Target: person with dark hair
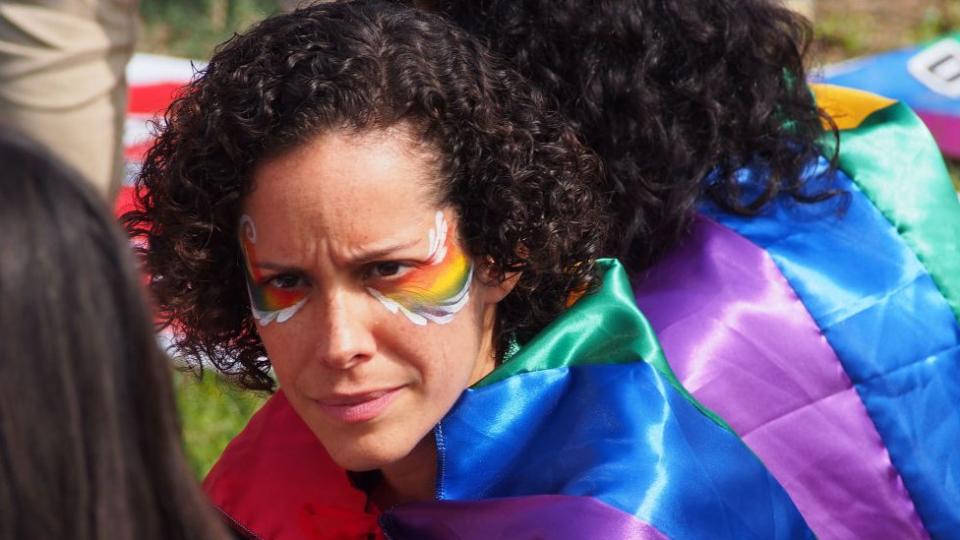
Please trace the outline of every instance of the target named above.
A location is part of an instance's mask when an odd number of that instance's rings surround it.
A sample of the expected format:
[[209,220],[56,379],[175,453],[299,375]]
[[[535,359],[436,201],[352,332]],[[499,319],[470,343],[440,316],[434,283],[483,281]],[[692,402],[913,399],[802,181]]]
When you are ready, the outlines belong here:
[[[612,209],[617,224],[605,247],[605,254],[618,257],[630,270],[645,270],[686,234],[700,199],[706,197],[727,211],[751,216],[782,192],[808,200],[801,173],[820,152],[817,142],[824,131],[814,99],[805,83],[804,57],[812,32],[800,17],[773,0],[737,0],[664,2],[653,0],[597,1],[511,0],[437,0],[434,6],[466,29],[489,40],[492,48],[507,57],[521,73],[558,102],[561,110],[584,137],[586,143],[603,158],[613,196]],[[768,172],[749,193],[744,193],[737,171],[760,160]]]
[[960,528],[959,454],[953,450],[960,436],[960,209],[939,153],[921,122],[906,107],[890,100],[840,88],[806,84],[805,56],[812,32],[805,21],[774,0],[661,1],[657,0],[435,0],[429,4],[483,39],[554,100],[604,162],[611,193],[613,224],[603,254],[620,257],[630,269],[637,303],[656,332],[670,365],[690,392],[729,423],[785,487],[819,538],[953,537]]
[[724,423],[681,390],[634,300],[620,263],[597,258],[606,242],[608,197],[598,160],[544,97],[465,32],[435,15],[378,0],[320,4],[270,18],[221,46],[205,69],[166,113],[164,128],[146,157],[137,189],[138,209],[124,216],[129,233],[144,240],[144,258],[162,317],[176,329],[176,345],[186,357],[207,360],[253,389],[271,389],[275,373],[280,389],[226,449],[203,486],[237,531],[252,538],[459,537],[794,538],[810,534],[789,499]]
[[182,451],[168,359],[159,351],[129,246],[98,194],[74,172],[18,133],[0,127],[0,299],[0,539],[221,539],[229,537],[193,478]]

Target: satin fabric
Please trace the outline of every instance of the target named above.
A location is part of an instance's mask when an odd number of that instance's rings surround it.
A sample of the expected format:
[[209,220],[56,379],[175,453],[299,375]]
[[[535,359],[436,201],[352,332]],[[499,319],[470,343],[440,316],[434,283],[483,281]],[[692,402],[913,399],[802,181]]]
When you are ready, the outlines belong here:
[[[854,129],[841,131],[839,165],[856,183],[893,226],[923,264],[950,305],[955,316],[960,320],[960,204],[936,145],[920,120],[903,104],[895,104],[871,115]],[[892,150],[888,152],[877,151],[878,147]]]
[[335,464],[318,440],[292,408],[282,392],[278,391],[255,414],[241,433],[232,440],[203,482],[203,488],[212,502],[227,519],[232,527],[244,538],[278,540],[318,540],[356,538],[382,539],[376,513],[367,512],[367,495],[351,485],[345,470]]
[[590,538],[601,538],[623,540],[666,540],[667,537],[648,524],[589,497],[543,495],[464,502],[456,501],[403,505],[384,515],[381,521],[386,535],[392,538],[480,540],[548,538],[552,540],[580,540]]
[[807,310],[766,252],[726,227],[699,215],[684,241],[647,272],[633,278],[636,301],[657,333],[665,354],[680,381],[701,402],[725,418],[786,489],[814,532],[821,538],[923,538],[927,536],[911,500],[870,417],[835,354]]
[[642,359],[658,370],[672,386],[715,422],[729,429],[725,421],[693,398],[678,380],[664,357],[651,326],[635,304],[629,279],[618,261],[610,259],[600,259],[597,266],[604,278],[595,291],[586,294],[528,343],[511,354],[505,362],[490,374],[473,386],[479,388],[502,381],[519,374],[574,365],[611,364],[627,363]]
[[670,538],[799,538],[812,536],[788,496],[738,438],[709,420],[678,393],[648,363],[636,362],[630,364],[577,366],[521,374],[495,385],[468,390],[436,431],[439,459],[438,497],[447,501],[544,494],[557,494],[592,497],[650,524]]
[[929,129],[936,139],[938,144],[945,155],[960,159],[960,121],[957,116],[953,116],[929,112],[917,112],[918,116]]
[[662,359],[661,350],[646,319],[642,316],[633,302],[628,278],[618,262],[607,259],[598,262],[599,271],[605,276],[595,291],[582,297],[548,326],[545,331],[535,336],[523,347],[512,353],[506,362],[473,386],[481,387],[501,381],[518,374],[573,365],[630,363],[638,359]]
[[906,104],[913,110],[926,111],[956,116],[960,115],[960,102],[956,99],[933,91],[911,74],[908,69],[909,60],[936,42],[943,40],[952,40],[960,43],[960,31],[926,44],[888,52],[847,62],[832,67],[828,67],[824,82],[841,87],[858,88],[875,94],[892,97]]
[[[592,497],[641,520],[671,538],[795,538],[812,536],[789,497],[748,449],[734,435],[702,413],[687,396],[677,391],[662,372],[639,359],[621,364],[581,363],[574,358],[565,367],[511,366],[516,375],[466,391],[435,431],[438,451],[438,499],[465,500],[548,494]],[[616,290],[577,321],[567,317],[543,331],[548,335],[525,347],[550,345],[551,349],[516,354],[509,362],[564,355],[568,342],[548,334],[566,335],[571,329],[588,334],[608,332],[593,319],[608,320],[598,310],[621,312],[634,302],[623,271],[617,263],[607,273],[604,282],[617,284]],[[621,329],[624,335],[656,347],[656,341],[645,324]],[[588,342],[597,336],[581,336]]]
[[[756,218],[745,218],[727,214],[706,203],[703,208],[710,216],[766,250],[793,288],[837,354],[879,432],[927,530],[934,536],[947,536],[960,529],[960,454],[954,450],[960,437],[960,329],[951,308],[922,263],[889,222],[842,170],[832,178],[847,196],[818,204],[800,204],[783,197]],[[762,171],[744,170],[741,180],[749,186]],[[874,146],[873,152],[895,152],[888,147]],[[828,164],[822,159],[815,173],[825,170]]]

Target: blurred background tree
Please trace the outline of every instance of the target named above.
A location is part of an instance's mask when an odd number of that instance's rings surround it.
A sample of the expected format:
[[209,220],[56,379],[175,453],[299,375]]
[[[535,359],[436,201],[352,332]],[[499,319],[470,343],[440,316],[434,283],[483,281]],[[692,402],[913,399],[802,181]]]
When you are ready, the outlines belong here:
[[143,51],[199,59],[208,59],[216,45],[231,37],[234,33],[286,7],[293,8],[295,2],[288,0],[141,0],[141,13],[143,20],[143,34],[138,48]]
[[960,30],[960,0],[822,0],[816,3],[814,19],[817,39],[815,53],[818,60],[825,63],[902,47],[927,41],[952,31]]
[[[786,4],[814,20],[817,38],[816,57],[822,63],[878,52],[921,42],[951,31],[960,30],[960,0],[799,0],[784,0]],[[308,0],[141,0],[141,11],[144,22],[144,34],[139,47],[143,51],[202,59],[208,57],[216,45],[254,22],[279,11],[292,9]]]

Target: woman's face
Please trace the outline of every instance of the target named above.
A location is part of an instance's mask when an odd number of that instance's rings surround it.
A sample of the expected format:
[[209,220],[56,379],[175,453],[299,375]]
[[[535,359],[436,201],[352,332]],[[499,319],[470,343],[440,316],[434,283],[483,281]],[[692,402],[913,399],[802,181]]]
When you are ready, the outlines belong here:
[[261,337],[285,395],[338,464],[350,470],[368,470],[394,464],[410,454],[454,404],[463,390],[493,369],[492,331],[496,304],[508,291],[507,284],[486,284],[481,271],[464,253],[457,232],[458,217],[453,207],[438,205],[433,189],[438,171],[430,150],[413,143],[403,129],[359,133],[331,132],[261,164],[254,173],[254,191],[244,200],[238,235],[246,258],[251,304]]

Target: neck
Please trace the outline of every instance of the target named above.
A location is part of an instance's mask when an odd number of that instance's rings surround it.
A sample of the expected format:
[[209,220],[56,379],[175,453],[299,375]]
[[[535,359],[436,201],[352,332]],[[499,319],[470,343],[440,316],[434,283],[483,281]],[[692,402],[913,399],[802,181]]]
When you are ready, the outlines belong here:
[[432,430],[406,457],[381,469],[383,477],[381,482],[371,490],[370,496],[373,501],[380,509],[385,510],[396,505],[411,502],[434,500],[435,494],[436,470],[436,447]]

